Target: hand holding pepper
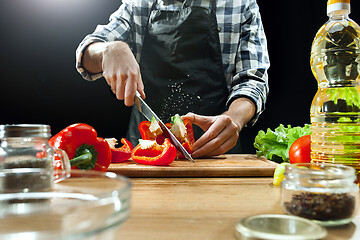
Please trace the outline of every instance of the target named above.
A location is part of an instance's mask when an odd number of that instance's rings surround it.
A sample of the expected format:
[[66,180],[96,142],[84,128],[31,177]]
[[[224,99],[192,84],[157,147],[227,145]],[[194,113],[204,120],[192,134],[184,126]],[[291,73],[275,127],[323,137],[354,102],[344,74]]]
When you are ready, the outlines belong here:
[[194,145],[194,151],[192,155],[193,158],[208,157],[219,155],[225,153],[236,145],[240,132],[246,124],[250,122],[253,118],[256,112],[256,106],[253,101],[246,97],[239,97],[230,103],[228,110],[221,114],[216,116],[210,116],[198,115],[193,113],[189,113],[181,117],[185,122],[186,118],[206,132],[198,139]]
[[182,117],[184,121],[190,121],[194,124],[200,127],[205,133],[194,143],[193,148],[194,152],[192,153],[193,158],[208,157],[214,156],[222,154],[226,152],[236,145],[239,135],[241,128],[234,122],[232,118],[224,114],[216,116],[205,116],[189,113]]

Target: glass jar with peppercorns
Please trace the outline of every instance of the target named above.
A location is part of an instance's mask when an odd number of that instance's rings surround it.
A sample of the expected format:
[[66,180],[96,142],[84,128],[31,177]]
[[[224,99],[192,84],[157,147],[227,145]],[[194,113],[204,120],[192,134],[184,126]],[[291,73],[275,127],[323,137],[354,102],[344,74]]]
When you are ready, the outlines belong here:
[[[53,187],[53,182],[57,182],[68,177],[71,166],[67,154],[63,150],[55,148],[49,145],[48,140],[50,136],[50,126],[41,124],[7,124],[5,125],[0,125],[0,193],[34,192],[39,191],[46,191]],[[55,168],[60,171],[55,173]],[[60,165],[57,168],[56,164]]]
[[306,218],[314,221],[323,226],[334,226],[346,224],[351,222],[352,218],[356,215],[359,201],[359,187],[355,182],[356,178],[355,173],[355,169],[351,167],[337,164],[311,163],[301,163],[297,164],[290,164],[286,166],[284,175],[285,177],[281,184],[281,204],[286,213],[297,216]]

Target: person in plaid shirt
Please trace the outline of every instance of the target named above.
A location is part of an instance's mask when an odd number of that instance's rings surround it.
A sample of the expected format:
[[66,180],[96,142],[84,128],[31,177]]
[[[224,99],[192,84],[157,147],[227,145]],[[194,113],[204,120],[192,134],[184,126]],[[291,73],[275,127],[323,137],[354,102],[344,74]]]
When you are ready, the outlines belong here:
[[[83,39],[76,51],[76,66],[79,73],[88,81],[104,77],[118,99],[123,100],[126,106],[133,106],[136,90],[144,99],[147,92],[146,101],[164,122],[168,122],[170,117],[178,113],[185,119],[189,119],[199,128],[195,130],[196,141],[192,155],[194,158],[215,156],[228,152],[241,152],[238,139],[240,130],[246,126],[252,126],[264,110],[269,89],[267,72],[270,65],[267,48],[267,43],[258,6],[255,0],[185,0],[181,1],[171,0],[124,0],[117,11],[112,14],[107,25],[98,25],[94,32]],[[137,126],[143,118],[136,108],[133,108],[127,138],[135,144],[140,137]]]

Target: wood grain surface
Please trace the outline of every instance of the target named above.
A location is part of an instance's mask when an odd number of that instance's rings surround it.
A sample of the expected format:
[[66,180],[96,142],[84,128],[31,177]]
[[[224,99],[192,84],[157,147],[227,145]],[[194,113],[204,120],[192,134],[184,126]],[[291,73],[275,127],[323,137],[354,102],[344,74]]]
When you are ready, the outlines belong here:
[[[133,185],[132,196],[131,216],[120,228],[116,229],[115,239],[138,240],[235,240],[235,225],[243,218],[260,214],[286,214],[281,206],[281,187],[273,186],[271,177],[238,177],[236,178],[132,178]],[[360,240],[360,217],[359,212],[351,223],[343,226],[327,228],[328,236],[323,240]]]
[[138,164],[131,160],[129,160],[123,163],[111,164],[108,170],[128,177],[230,177],[253,176],[272,176],[277,165],[277,163],[270,161],[263,157],[257,157],[256,155],[248,154],[231,154],[227,155],[223,155],[209,159],[195,159],[195,164],[187,160],[176,160],[168,166],[154,166]]

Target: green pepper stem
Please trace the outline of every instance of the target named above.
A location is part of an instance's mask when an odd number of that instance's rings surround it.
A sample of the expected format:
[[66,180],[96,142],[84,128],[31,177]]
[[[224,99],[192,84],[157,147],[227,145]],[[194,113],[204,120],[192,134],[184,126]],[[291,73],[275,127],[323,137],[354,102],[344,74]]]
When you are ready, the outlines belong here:
[[73,166],[77,165],[91,162],[93,156],[91,152],[87,149],[84,149],[84,150],[81,155],[78,156],[70,160],[71,167],[72,166]]

